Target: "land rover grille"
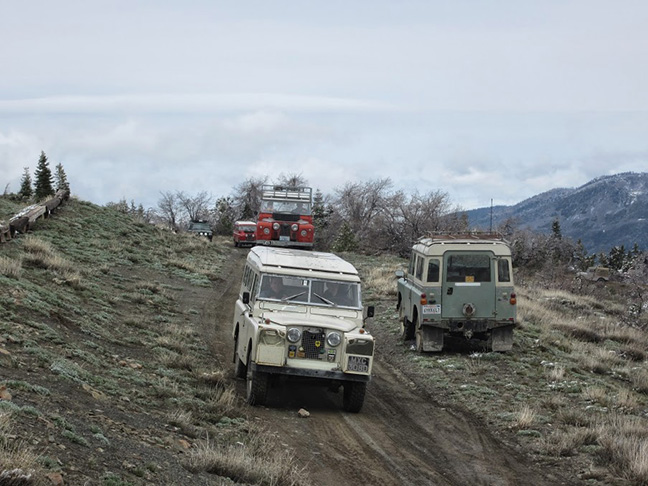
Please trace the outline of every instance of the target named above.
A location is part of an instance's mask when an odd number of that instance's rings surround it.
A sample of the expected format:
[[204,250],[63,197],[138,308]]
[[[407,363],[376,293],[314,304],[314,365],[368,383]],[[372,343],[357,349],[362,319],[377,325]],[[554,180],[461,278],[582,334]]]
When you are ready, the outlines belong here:
[[307,330],[303,332],[302,341],[302,346],[304,350],[305,358],[310,359],[319,359],[324,355],[326,334],[322,331],[311,331]]

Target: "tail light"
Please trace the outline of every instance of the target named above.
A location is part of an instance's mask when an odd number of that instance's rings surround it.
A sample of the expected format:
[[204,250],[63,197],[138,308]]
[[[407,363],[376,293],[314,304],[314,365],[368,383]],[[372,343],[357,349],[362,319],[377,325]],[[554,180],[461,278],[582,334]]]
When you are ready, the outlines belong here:
[[511,305],[516,305],[517,299],[516,300],[516,295],[515,293],[511,293],[510,297],[510,301],[509,301]]
[[422,295],[421,293],[420,304],[421,305],[427,305],[428,301],[427,300],[427,296],[424,292]]

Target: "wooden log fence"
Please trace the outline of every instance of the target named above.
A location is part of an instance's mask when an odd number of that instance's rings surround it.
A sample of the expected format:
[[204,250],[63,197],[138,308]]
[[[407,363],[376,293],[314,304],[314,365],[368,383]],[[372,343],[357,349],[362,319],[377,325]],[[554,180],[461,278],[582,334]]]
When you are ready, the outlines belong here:
[[25,208],[11,218],[8,224],[0,220],[0,244],[12,239],[16,233],[25,234],[39,218],[47,218],[62,204],[69,199],[70,194],[70,190],[59,190],[49,199],[42,203],[29,206]]

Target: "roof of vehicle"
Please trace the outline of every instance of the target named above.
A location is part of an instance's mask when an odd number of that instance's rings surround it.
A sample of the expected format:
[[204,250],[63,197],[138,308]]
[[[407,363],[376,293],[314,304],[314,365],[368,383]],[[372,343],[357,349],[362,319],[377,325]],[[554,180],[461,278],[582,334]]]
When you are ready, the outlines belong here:
[[256,223],[255,221],[251,221],[244,220],[240,221],[236,221],[235,224],[236,225],[256,225]]
[[488,250],[497,255],[509,256],[511,252],[509,244],[499,233],[493,233],[470,232],[468,233],[441,233],[428,236],[421,238],[412,248],[426,255],[436,254],[440,254],[450,250]]
[[347,276],[357,280],[358,273],[353,265],[335,254],[286,248],[256,246],[249,251],[248,260],[254,261],[258,266],[263,267],[263,271],[270,271],[278,273],[295,273],[295,271],[303,271],[313,273],[320,273],[319,277]]

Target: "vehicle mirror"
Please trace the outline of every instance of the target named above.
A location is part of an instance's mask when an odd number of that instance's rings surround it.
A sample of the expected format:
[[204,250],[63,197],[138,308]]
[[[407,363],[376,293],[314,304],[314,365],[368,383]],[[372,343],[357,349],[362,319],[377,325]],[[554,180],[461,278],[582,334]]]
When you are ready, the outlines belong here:
[[395,276],[398,278],[403,278],[404,276],[405,275],[403,270],[401,269],[399,269],[395,271]]
[[242,300],[243,304],[248,304],[250,300],[250,293],[248,292],[244,292],[242,295]]
[[374,317],[375,311],[375,307],[373,306],[368,306],[366,310],[366,317],[368,318],[370,318]]

